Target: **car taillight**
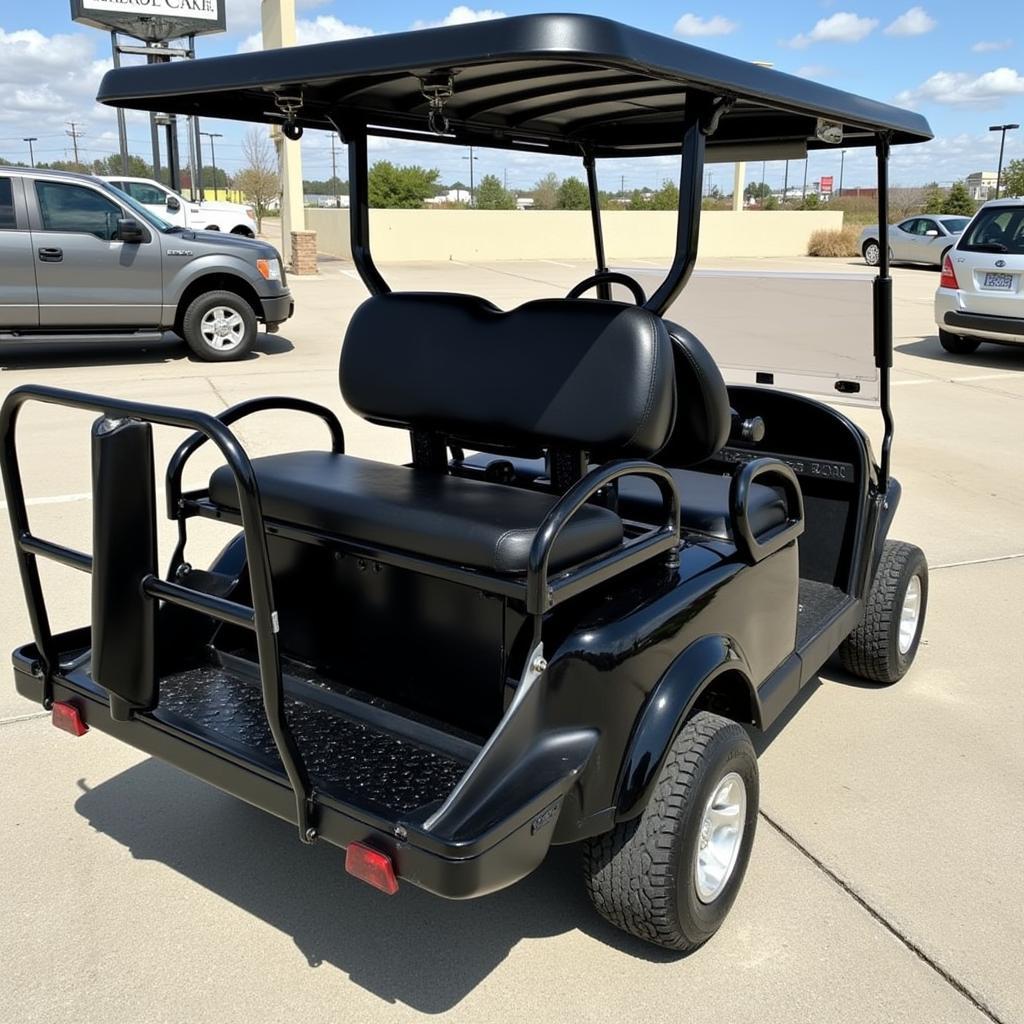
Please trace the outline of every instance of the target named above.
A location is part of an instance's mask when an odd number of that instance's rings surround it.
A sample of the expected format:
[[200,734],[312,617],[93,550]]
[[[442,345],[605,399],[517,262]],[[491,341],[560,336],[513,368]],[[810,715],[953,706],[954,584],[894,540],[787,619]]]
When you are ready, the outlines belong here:
[[78,708],[70,703],[55,701],[52,706],[52,725],[77,737],[84,735],[88,730],[88,726],[84,721]]
[[391,859],[385,854],[358,842],[353,842],[346,849],[345,869],[350,874],[389,895],[395,894],[398,890],[398,882]]
[[952,264],[951,257],[947,254],[944,259],[940,279],[939,287],[959,290],[959,285]]

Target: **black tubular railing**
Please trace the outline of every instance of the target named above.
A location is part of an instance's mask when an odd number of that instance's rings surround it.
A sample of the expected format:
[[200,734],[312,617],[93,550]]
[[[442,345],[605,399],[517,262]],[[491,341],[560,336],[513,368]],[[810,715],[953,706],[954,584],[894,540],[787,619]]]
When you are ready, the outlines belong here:
[[103,397],[42,386],[25,385],[12,390],[0,409],[0,461],[19,570],[43,675],[44,705],[52,705],[53,677],[58,665],[36,558],[45,557],[84,571],[92,571],[92,557],[31,535],[16,445],[16,424],[24,404],[34,402],[94,412],[111,419],[127,419],[191,430],[214,442],[233,474],[237,490],[252,593],[252,608],[150,576],[143,581],[143,591],[154,599],[163,599],[209,616],[249,628],[255,632],[264,709],[281,763],[294,793],[297,823],[302,841],[311,843],[316,837],[312,787],[304,764],[285,717],[277,622],[266,537],[256,477],[249,457],[224,422],[212,415],[179,408]]
[[624,476],[638,476],[650,478],[657,485],[663,501],[664,523],[630,542],[625,549],[606,559],[600,559],[590,570],[584,567],[570,570],[562,587],[571,587],[574,593],[592,586],[664,551],[678,548],[680,537],[680,510],[678,493],[670,471],[656,464],[639,460],[616,460],[594,469],[561,496],[548,513],[534,537],[529,554],[526,587],[527,611],[533,615],[543,614],[553,603],[548,568],[553,549],[559,535],[574,515],[603,488]]

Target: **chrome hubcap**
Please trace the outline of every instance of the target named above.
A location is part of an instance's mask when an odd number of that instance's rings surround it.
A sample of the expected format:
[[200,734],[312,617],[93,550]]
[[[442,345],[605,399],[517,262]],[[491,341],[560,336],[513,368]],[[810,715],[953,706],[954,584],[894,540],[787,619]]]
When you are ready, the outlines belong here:
[[238,312],[227,307],[214,307],[203,316],[200,326],[200,330],[205,342],[210,348],[221,351],[228,351],[241,344],[245,331],[245,322]]
[[874,265],[878,263],[880,256],[879,246],[872,244],[867,247],[865,251],[865,257],[867,264]]
[[906,592],[900,614],[898,645],[900,654],[905,656],[912,646],[917,634],[920,619],[922,599],[922,588],[920,576],[916,575],[911,578]]
[[745,784],[740,775],[732,771],[720,780],[706,806],[701,824],[695,860],[695,887],[698,898],[705,904],[713,902],[721,893],[732,875],[742,843],[747,799]]

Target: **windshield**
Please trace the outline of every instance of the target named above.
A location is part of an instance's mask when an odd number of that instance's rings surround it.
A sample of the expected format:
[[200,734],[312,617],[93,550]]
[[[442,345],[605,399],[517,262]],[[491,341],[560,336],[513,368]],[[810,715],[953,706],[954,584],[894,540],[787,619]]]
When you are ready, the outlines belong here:
[[1014,207],[994,207],[982,210],[975,219],[969,230],[962,238],[958,246],[959,250],[1024,255],[1024,205]]
[[948,231],[954,234],[963,232],[969,222],[969,218],[965,217],[959,217],[957,218],[944,218],[943,223]]
[[109,191],[116,195],[119,201],[130,207],[138,216],[151,226],[162,232],[166,232],[171,229],[172,225],[158,217],[139,203],[127,193],[108,182],[104,181],[100,183]]

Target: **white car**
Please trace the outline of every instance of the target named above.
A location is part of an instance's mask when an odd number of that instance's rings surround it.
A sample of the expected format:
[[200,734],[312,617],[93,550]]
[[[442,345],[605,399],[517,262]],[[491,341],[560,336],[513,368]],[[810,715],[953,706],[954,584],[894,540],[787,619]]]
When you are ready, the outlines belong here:
[[[890,257],[892,262],[918,263],[941,267],[945,255],[969,223],[970,218],[965,216],[937,214],[911,217],[889,227],[888,233]],[[859,242],[859,248],[868,266],[877,266],[880,258],[879,230],[877,224],[863,228]]]
[[1024,345],[1024,198],[990,201],[980,209],[944,260],[940,282],[935,298],[935,319],[942,348],[952,353],[967,354],[976,350],[982,341]]
[[156,180],[136,177],[104,176],[106,180],[170,224],[200,230],[222,231],[253,238],[256,234],[256,221],[252,208],[236,203],[203,200],[198,202],[190,201]]

